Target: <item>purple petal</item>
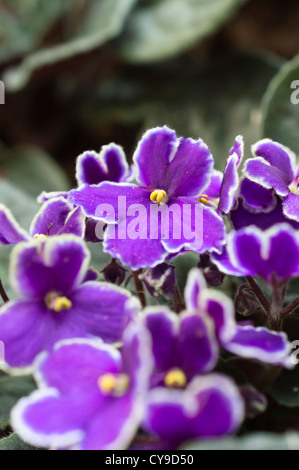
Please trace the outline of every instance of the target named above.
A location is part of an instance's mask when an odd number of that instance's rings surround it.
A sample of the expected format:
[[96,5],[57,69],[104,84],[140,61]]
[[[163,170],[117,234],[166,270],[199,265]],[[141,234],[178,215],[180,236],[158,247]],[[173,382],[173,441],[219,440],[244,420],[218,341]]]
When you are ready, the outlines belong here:
[[227,250],[227,247],[225,247],[222,252],[223,253],[219,254],[214,253],[211,258],[212,258],[213,263],[217,266],[220,271],[226,274],[234,276],[246,276],[248,271],[243,269],[239,266],[235,265],[234,260],[230,256]]
[[144,283],[148,291],[153,297],[158,298],[159,296],[163,296],[166,298],[171,298],[174,293],[176,283],[175,274],[175,267],[166,263],[162,263],[153,268],[149,268],[143,273],[138,276]]
[[149,396],[149,402],[144,424],[145,429],[175,447],[188,440],[200,437],[217,437],[231,433],[237,430],[244,417],[244,404],[238,389],[229,378],[217,374],[213,374],[194,379],[185,391],[170,390],[159,388],[151,392]]
[[283,204],[283,211],[284,215],[288,218],[297,221],[295,222],[299,222],[299,195],[291,193],[284,199],[282,206]]
[[283,365],[287,367],[292,367],[295,365],[292,362],[290,354],[291,350],[291,346],[285,333],[278,333],[267,329],[263,327],[243,326],[238,325],[235,335],[230,341],[222,345],[229,351],[239,356],[257,360],[263,362],[272,364]]
[[12,244],[16,244],[20,242],[29,240],[29,236],[27,232],[23,229],[21,227],[15,219],[11,213],[8,208],[7,208],[2,204],[0,204],[0,244],[7,245]]
[[245,166],[243,172],[246,177],[255,182],[268,189],[275,189],[278,195],[282,196],[286,196],[289,192],[288,184],[284,176],[277,168],[272,166],[268,161],[259,157],[253,159],[249,159],[245,162]]
[[26,244],[18,245],[15,249],[12,256],[11,283],[20,296],[32,298],[38,298],[44,300],[45,295],[51,292],[55,292],[66,294],[77,286],[83,279],[89,263],[89,253],[81,240],[71,235],[64,235],[59,237],[51,237],[45,241],[35,240]]
[[136,433],[142,418],[142,408],[134,395],[126,394],[125,396],[115,399],[107,399],[95,417],[91,419],[87,427],[84,439],[80,448],[83,450],[118,450],[127,448]]
[[42,204],[52,199],[61,198],[67,199],[69,193],[66,191],[60,191],[46,192],[44,191],[38,196],[37,201],[38,203]]
[[98,184],[104,181],[108,181],[119,182],[127,180],[129,173],[129,168],[123,149],[119,146],[113,143],[109,145],[103,146],[100,154],[93,151],[87,151],[78,157],[76,167],[76,177],[78,185],[85,184],[91,185]]
[[122,334],[129,321],[137,315],[139,304],[137,300],[127,291],[110,284],[94,282],[86,282],[73,291],[69,297],[72,303],[72,308],[69,312],[69,323],[83,332],[80,336],[89,335],[102,338],[106,343],[114,343],[121,340]]
[[1,309],[0,322],[0,341],[4,342],[5,352],[5,362],[10,367],[27,367],[31,365],[36,356],[48,346],[48,339],[52,338],[53,330],[53,323],[45,306],[41,303],[37,301],[12,301],[8,303]]
[[185,202],[177,199],[167,207],[175,208],[172,213],[173,215],[170,219],[170,224],[169,237],[163,237],[163,244],[169,252],[178,252],[183,248],[201,253],[208,251],[216,251],[221,252],[225,241],[225,227],[222,218],[212,209],[200,203]]
[[11,415],[11,420],[15,431],[25,440],[33,445],[41,447],[54,447],[66,448],[74,445],[81,441],[84,436],[82,428],[82,424],[90,414],[90,409],[79,404],[75,405],[67,398],[61,398],[58,392],[53,389],[36,391],[28,397],[21,399],[14,408]]
[[166,371],[174,367],[175,363],[175,358],[176,338],[178,331],[178,320],[176,315],[166,308],[156,307],[155,309],[150,308],[146,311],[145,322],[146,326],[151,334],[152,338],[152,347],[155,363],[155,368],[160,371]]
[[231,299],[221,292],[211,289],[206,289],[203,293],[201,299],[200,304],[200,313],[206,315],[213,320],[215,331],[216,336],[220,342],[227,341],[233,337],[236,327],[234,309],[234,305]]
[[218,198],[219,196],[223,178],[223,173],[217,170],[214,170],[209,184],[203,191],[204,194],[211,198]]
[[246,209],[253,212],[263,212],[267,213],[271,211],[275,208],[277,201],[273,189],[266,189],[260,185],[246,178],[242,180],[240,188],[240,194],[243,198],[244,202],[243,203]]
[[169,197],[190,196],[198,196],[201,192],[208,184],[212,175],[213,163],[213,159],[207,147],[202,140],[196,141],[192,139],[177,138],[175,132],[165,126],[162,128],[155,128],[146,132],[139,143],[133,158],[138,170],[137,176],[137,180],[140,184],[153,189],[163,189],[167,192]]
[[295,155],[291,150],[284,146],[280,144],[269,139],[265,139],[258,142],[252,146],[252,154],[258,157],[261,157],[270,163],[273,167],[278,169],[281,173],[287,185],[291,183],[295,176],[295,167],[296,159]]
[[51,199],[42,206],[42,207],[31,224],[30,233],[32,237],[37,234],[41,234],[50,236],[65,233],[71,233],[80,237],[82,237],[84,232],[85,227],[84,223],[85,219],[79,208],[75,209],[68,203],[66,199],[60,198],[55,199]]
[[178,340],[178,348],[177,352],[178,356],[178,365],[190,380],[194,375],[207,372],[213,369],[217,362],[219,353],[218,343],[215,336],[213,322],[211,322],[209,318],[205,318],[195,314],[189,314],[187,313],[182,315],[180,324],[180,328]]
[[238,136],[235,141],[235,145],[231,150],[228,158],[226,164],[223,176],[223,179],[220,191],[220,198],[218,206],[219,210],[225,213],[228,213],[234,205],[239,184],[238,168],[243,158],[244,152],[244,145],[242,136]]
[[184,296],[186,307],[188,311],[197,310],[199,309],[200,301],[200,296],[202,292],[206,287],[206,283],[204,277],[199,269],[193,268],[188,274],[187,282],[185,287]]

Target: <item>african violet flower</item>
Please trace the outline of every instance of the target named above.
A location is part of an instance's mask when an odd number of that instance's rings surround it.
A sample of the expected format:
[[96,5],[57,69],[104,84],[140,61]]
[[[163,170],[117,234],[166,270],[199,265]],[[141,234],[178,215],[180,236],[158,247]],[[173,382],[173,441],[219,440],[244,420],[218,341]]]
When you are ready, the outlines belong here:
[[77,339],[62,341],[55,345],[51,353],[43,353],[36,359],[34,376],[40,388],[28,397],[21,399],[12,411],[11,420],[14,430],[26,441],[37,446],[64,449],[98,450],[111,449],[115,450],[127,448],[137,431],[144,412],[144,401],[152,365],[149,337],[147,331],[136,322],[132,322],[124,332],[121,354],[115,347],[104,344],[99,339]]
[[[209,250],[221,250],[224,240],[224,224],[220,217],[210,208],[197,202],[197,198],[209,184],[213,169],[213,159],[207,146],[200,140],[177,138],[175,132],[166,127],[148,130],[140,141],[133,158],[137,170],[136,178],[139,186],[135,184],[103,182],[99,185],[84,185],[70,193],[70,201],[74,204],[82,207],[86,215],[108,223],[104,236],[104,250],[115,258],[119,258],[123,264],[135,269],[143,267],[153,267],[165,260],[169,252],[176,253],[183,249],[195,250],[201,252]],[[162,223],[158,213],[166,215],[170,213],[168,231]],[[199,243],[195,236],[201,232],[202,238]],[[136,211],[139,215],[136,222]],[[188,208],[188,217],[185,216]]]
[[58,197],[45,203],[32,221],[29,234],[20,226],[11,213],[8,208],[0,203],[0,244],[6,245],[10,244],[14,244],[36,238],[41,235],[45,237],[48,236],[64,234],[73,234],[83,238],[85,227],[85,218],[80,208],[73,208],[63,197]]
[[35,240],[28,243],[19,243],[12,253],[10,278],[12,286],[20,298],[6,303],[0,310],[0,340],[5,344],[5,359],[7,366],[22,368],[30,366],[38,353],[44,350],[49,350],[58,340],[76,337],[91,337],[98,336],[110,343],[120,340],[122,332],[130,318],[136,313],[139,304],[128,292],[109,284],[86,281],[87,270],[90,259],[89,253],[83,241],[71,235],[61,236]]
[[288,218],[299,222],[299,173],[296,167],[296,161],[294,153],[282,145],[269,139],[265,139],[258,142],[251,148],[255,158],[247,159],[243,172],[247,178],[265,188],[268,189],[268,198],[271,198],[272,189],[283,201],[282,206],[284,215]]
[[232,231],[228,234],[226,247],[221,256],[217,254],[213,255],[213,260],[220,270],[227,274],[239,276],[260,276],[269,283],[285,281],[292,277],[299,276],[299,237],[297,231],[287,224],[276,224],[265,231],[260,230],[258,227],[250,226],[237,231]]

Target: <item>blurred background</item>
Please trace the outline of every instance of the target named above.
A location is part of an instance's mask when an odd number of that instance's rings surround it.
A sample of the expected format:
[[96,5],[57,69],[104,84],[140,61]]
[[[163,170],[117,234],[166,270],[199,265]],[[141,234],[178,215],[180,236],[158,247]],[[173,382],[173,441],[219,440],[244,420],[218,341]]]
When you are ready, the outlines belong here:
[[218,169],[223,169],[223,164],[236,134],[244,134],[248,156],[251,144],[261,137],[267,136],[281,141],[299,152],[299,107],[290,102],[290,83],[299,77],[297,54],[299,50],[299,0],[1,0],[0,5],[0,77],[5,85],[5,105],[0,105],[0,170],[1,184],[5,184],[5,197],[0,190],[0,199],[9,205],[13,185],[33,199],[43,190],[62,190],[74,185],[74,161],[83,150],[93,149],[99,151],[102,145],[113,141],[123,146],[130,161],[137,141],[145,128],[166,124],[175,128],[179,135],[204,138],[214,155]]

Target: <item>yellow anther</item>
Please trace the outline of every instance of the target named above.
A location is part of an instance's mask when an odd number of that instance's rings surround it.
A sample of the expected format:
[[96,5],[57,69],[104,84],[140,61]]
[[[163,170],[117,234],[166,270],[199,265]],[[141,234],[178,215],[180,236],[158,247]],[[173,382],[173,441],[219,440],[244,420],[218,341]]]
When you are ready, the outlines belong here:
[[36,239],[42,239],[47,238],[46,235],[42,234],[35,234],[33,238]]
[[204,197],[199,197],[198,199],[198,203],[199,202],[203,204],[206,205],[208,204],[208,200]]
[[165,377],[164,382],[166,386],[166,387],[173,388],[182,388],[186,387],[187,379],[183,371],[180,369],[175,368],[175,369],[170,370]]
[[129,386],[129,378],[126,374],[122,374],[116,375],[118,374],[107,373],[98,378],[98,385],[101,391],[106,395],[121,396],[125,394]]
[[151,193],[150,197],[151,201],[158,204],[166,204],[168,200],[168,197],[166,191],[162,190],[155,190]]
[[59,312],[63,310],[68,310],[72,307],[72,303],[67,297],[58,295],[54,292],[50,292],[46,297],[45,302],[48,308],[56,312]]

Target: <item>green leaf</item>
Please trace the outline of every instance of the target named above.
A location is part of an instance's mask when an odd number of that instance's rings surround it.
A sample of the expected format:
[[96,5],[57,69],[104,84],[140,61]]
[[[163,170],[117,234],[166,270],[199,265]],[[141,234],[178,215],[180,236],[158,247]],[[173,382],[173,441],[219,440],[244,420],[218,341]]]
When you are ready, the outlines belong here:
[[271,82],[268,88],[263,101],[263,136],[271,138],[287,146],[296,153],[299,153],[299,134],[298,130],[299,122],[299,104],[292,104],[291,97],[296,90],[291,87],[292,82],[299,80],[299,55],[292,60],[285,64]]
[[60,166],[48,155],[39,148],[25,146],[27,147],[18,147],[9,152],[8,160],[4,169],[6,178],[19,188],[35,198],[43,191],[64,191],[70,189],[70,183]]
[[265,433],[259,432],[257,433],[250,434],[240,438],[235,437],[235,438],[216,439],[213,441],[203,441],[203,440],[191,442],[180,448],[188,451],[195,450],[269,450],[299,450],[299,434],[294,432],[290,432],[283,434]]
[[35,383],[32,377],[30,376],[14,377],[1,373],[0,378],[0,428],[3,429],[9,424],[10,411],[19,399],[30,394],[34,390],[36,389]]
[[24,442],[14,433],[13,432],[10,436],[0,439],[0,451],[5,450],[11,450],[9,451],[16,450],[22,450],[20,451],[27,450],[37,450],[37,449]]
[[[11,183],[5,180],[0,178],[0,202],[6,205],[10,210],[22,227],[28,230],[31,222],[34,216],[40,207],[37,203],[34,198],[23,191],[16,187]],[[32,180],[32,186],[34,183]],[[21,180],[21,174],[20,177]]]
[[283,370],[279,376],[271,387],[269,391],[272,397],[280,404],[289,407],[299,407],[299,367],[298,365],[292,370]]
[[[37,47],[41,39],[63,12],[65,12],[70,6],[70,0],[4,0],[0,6],[0,62],[28,52]],[[75,2],[71,0],[71,4]]]
[[[0,278],[3,284],[5,290],[9,298],[9,299],[13,299],[15,295],[11,288],[10,289],[9,276],[9,267],[10,255],[13,247],[11,245],[7,246],[4,246],[0,245]],[[0,307],[2,304],[2,300],[0,297]]]
[[196,267],[199,262],[199,255],[195,253],[190,252],[183,255],[181,255],[174,259],[172,264],[175,266],[176,283],[182,300],[184,299],[184,291],[189,271],[194,267]]
[[37,69],[69,58],[77,54],[85,53],[100,46],[106,42],[112,39],[119,34],[129,12],[137,0],[89,0],[82,4],[85,6],[80,16],[80,21],[68,40],[48,48],[42,49],[27,56],[21,64],[21,65],[10,69],[5,73],[3,79],[8,90],[13,91],[17,91],[24,87],[29,80],[33,72]]
[[171,57],[188,48],[198,41],[217,30],[246,0],[159,0],[161,1],[151,2],[135,10],[130,17],[124,34],[120,38],[118,43],[119,45],[120,54],[126,59],[133,62],[150,62],[160,60]]

